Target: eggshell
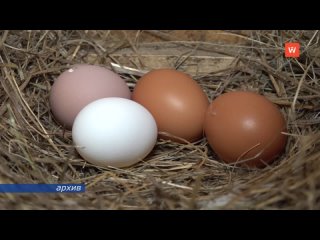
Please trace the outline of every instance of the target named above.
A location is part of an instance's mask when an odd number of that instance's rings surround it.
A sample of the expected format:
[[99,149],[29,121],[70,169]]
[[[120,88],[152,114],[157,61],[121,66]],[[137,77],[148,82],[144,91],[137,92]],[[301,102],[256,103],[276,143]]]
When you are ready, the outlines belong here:
[[168,137],[160,134],[160,138],[175,140],[173,141],[182,142],[178,139],[181,138],[191,142],[198,140],[203,137],[203,124],[207,108],[209,104],[208,98],[198,83],[192,79],[189,75],[172,69],[157,69],[146,74],[141,78],[139,79],[133,91],[132,99],[146,107],[149,110],[156,120],[159,131],[167,133],[177,137]]
[[124,80],[117,74],[105,68],[98,66],[81,64],[73,67],[62,73],[55,81],[51,89],[49,101],[52,112],[56,120],[67,129],[71,129],[74,119],[81,109],[92,101],[102,98],[111,97],[120,97],[129,99],[131,95],[130,91]]
[[272,162],[284,149],[286,144],[287,136],[281,133],[286,131],[286,121],[276,105],[271,102],[264,96],[251,92],[236,91],[221,95],[214,100],[210,105],[206,114],[205,125],[205,133],[209,143],[212,148],[222,160],[228,163],[242,162],[242,166],[255,167],[263,167]]
[[89,104],[80,111],[75,120],[72,130],[72,137],[77,150],[84,159],[93,164],[100,166],[127,167],[139,162],[147,156],[153,148],[157,139],[157,128],[155,120],[149,112],[141,105],[133,101],[127,99],[110,97],[97,100]]

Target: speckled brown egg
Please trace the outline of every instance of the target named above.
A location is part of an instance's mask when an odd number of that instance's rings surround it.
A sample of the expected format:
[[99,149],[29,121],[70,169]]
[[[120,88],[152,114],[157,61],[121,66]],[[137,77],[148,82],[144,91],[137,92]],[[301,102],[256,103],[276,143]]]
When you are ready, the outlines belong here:
[[178,138],[181,138],[191,142],[201,139],[203,136],[203,124],[207,108],[209,104],[208,98],[198,83],[185,73],[171,69],[157,69],[149,72],[139,79],[133,91],[132,98],[135,101],[141,104],[149,110],[156,120],[159,132],[170,134],[171,138],[163,134],[159,134],[160,138],[169,139],[179,142],[183,142]]
[[287,140],[287,136],[282,133],[286,131],[286,122],[282,114],[276,105],[263,96],[252,92],[236,91],[223,94],[216,98],[210,105],[207,111],[204,126],[206,136],[211,147],[220,158],[227,163],[238,163],[243,166],[252,167],[264,167],[273,161],[284,150]]
[[95,100],[102,98],[113,97],[130,98],[131,94],[126,82],[117,74],[103,67],[94,65],[79,64],[72,67],[60,75],[55,81],[51,88],[49,101],[52,112],[55,118],[61,125],[67,129],[71,129],[75,118],[82,108]]

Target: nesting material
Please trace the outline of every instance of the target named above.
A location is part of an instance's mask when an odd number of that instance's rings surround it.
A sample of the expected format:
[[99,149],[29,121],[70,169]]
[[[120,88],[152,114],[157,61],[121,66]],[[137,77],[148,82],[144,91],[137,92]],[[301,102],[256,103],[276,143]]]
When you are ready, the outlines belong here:
[[[320,35],[318,31],[252,31],[248,32],[234,31],[227,32],[219,31],[191,31],[187,34],[175,31],[0,31],[0,183],[86,183],[86,192],[75,194],[4,194],[0,193],[0,209],[320,209],[320,54],[319,41]],[[231,166],[219,160],[204,138],[193,144],[159,140],[151,154],[143,161],[129,168],[97,167],[86,162],[80,157],[74,148],[70,132],[62,128],[54,119],[49,106],[49,92],[55,78],[72,65],[82,63],[102,65],[122,75],[131,90],[142,75],[151,69],[158,58],[162,68],[172,67],[190,74],[203,88],[210,101],[222,93],[238,90],[248,90],[260,93],[279,106],[287,121],[288,142],[284,154],[271,165],[263,169],[255,170]],[[300,42],[301,58],[284,58],[284,42]],[[165,50],[165,46],[171,47],[172,51]]]

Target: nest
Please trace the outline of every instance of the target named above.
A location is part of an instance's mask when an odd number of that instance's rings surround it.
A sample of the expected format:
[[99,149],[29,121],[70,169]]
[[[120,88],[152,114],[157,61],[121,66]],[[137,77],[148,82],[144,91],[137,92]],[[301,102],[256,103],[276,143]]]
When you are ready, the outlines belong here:
[[[313,31],[92,31],[0,31],[0,183],[86,183],[86,193],[32,193],[24,194],[0,193],[0,209],[320,209],[320,64],[319,31]],[[141,75],[154,68],[171,67],[188,73],[201,85],[210,100],[225,92],[243,89],[259,92],[279,106],[288,123],[288,142],[284,154],[271,165],[263,169],[252,170],[228,165],[220,161],[209,146],[205,138],[193,144],[184,144],[159,140],[151,154],[143,161],[129,168],[98,167],[85,162],[76,152],[72,142],[71,133],[61,128],[53,118],[48,101],[49,92],[55,78],[69,67],[77,63],[86,63],[104,66],[120,74],[132,89]],[[299,58],[284,58],[284,42],[300,42],[301,54]]]

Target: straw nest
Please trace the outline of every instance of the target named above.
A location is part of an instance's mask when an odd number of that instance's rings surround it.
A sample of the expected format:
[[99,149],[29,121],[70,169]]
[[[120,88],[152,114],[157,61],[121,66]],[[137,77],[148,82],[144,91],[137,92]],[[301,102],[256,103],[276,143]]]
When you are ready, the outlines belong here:
[[[97,31],[0,31],[0,183],[86,183],[86,192],[77,194],[57,193],[0,194],[0,209],[320,209],[320,52],[319,31]],[[139,77],[152,68],[171,67],[189,73],[202,87],[211,101],[221,93],[241,89],[247,89],[264,95],[279,106],[288,122],[288,143],[284,154],[269,167],[259,170],[251,170],[227,165],[219,160],[209,146],[205,138],[195,144],[182,144],[159,140],[151,154],[143,161],[129,168],[123,169],[98,167],[85,162],[77,153],[72,143],[71,133],[62,129],[53,119],[48,102],[50,87],[59,74],[75,63],[87,63],[101,65],[120,73],[132,90]],[[284,42],[300,42],[302,55],[297,59],[284,57]]]

